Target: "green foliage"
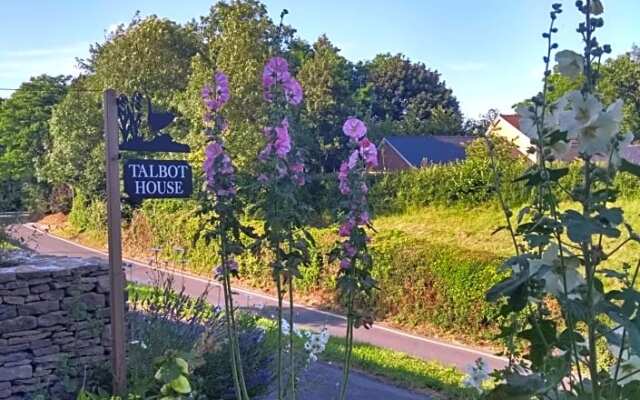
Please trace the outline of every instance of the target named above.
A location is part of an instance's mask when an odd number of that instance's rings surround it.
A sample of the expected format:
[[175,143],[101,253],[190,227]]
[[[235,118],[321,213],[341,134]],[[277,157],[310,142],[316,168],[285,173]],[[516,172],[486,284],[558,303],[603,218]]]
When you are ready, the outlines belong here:
[[371,112],[373,117],[381,121],[387,120],[402,121],[411,126],[410,131],[424,133],[434,132],[427,127],[432,117],[444,113],[452,113],[460,123],[439,125],[452,130],[438,133],[443,134],[459,134],[461,129],[461,121],[458,101],[440,79],[440,74],[427,68],[423,63],[413,63],[402,54],[392,55],[388,53],[376,56],[372,61],[360,65],[359,71],[365,76],[364,81],[371,85]]
[[107,216],[106,215],[106,204],[100,200],[90,200],[81,192],[77,192],[73,200],[72,210],[69,215],[69,223],[80,232],[88,231],[98,233],[106,231]]
[[311,166],[312,170],[323,170],[333,171],[338,169],[340,161],[346,157],[345,145],[347,140],[342,131],[342,124],[346,118],[354,113],[354,104],[353,95],[355,82],[353,80],[353,64],[339,54],[340,50],[332,44],[324,34],[312,46],[311,54],[306,56],[298,73],[298,77],[304,89],[305,95],[304,109],[301,118],[306,130],[309,134],[300,136],[301,143],[308,151],[313,164]]
[[54,109],[50,120],[51,130],[51,144],[46,161],[45,178],[55,186],[68,186],[77,191],[85,193],[92,197],[105,198],[105,188],[103,123],[99,93],[81,91],[94,88],[93,77],[77,79],[70,87],[70,91]]
[[[53,107],[62,99],[66,92],[67,88],[68,77],[60,76],[54,77],[42,75],[22,84],[19,89],[12,94],[10,98],[0,103],[0,187],[3,191],[0,200],[0,210],[12,210],[29,207],[34,208],[42,206],[48,195],[48,187],[43,181],[43,175],[45,158],[51,143],[49,123]],[[4,189],[8,189],[10,194],[5,194]]]
[[191,71],[191,58],[199,50],[201,45],[193,29],[186,28],[172,21],[153,15],[142,19],[137,15],[127,26],[121,25],[107,40],[104,44],[94,44],[90,50],[90,58],[84,62],[84,68],[95,76],[94,87],[98,89],[112,88],[125,93],[139,91],[151,97],[159,106],[170,107],[172,94],[184,89]]
[[200,91],[204,83],[211,81],[215,70],[222,71],[229,76],[230,100],[225,106],[225,118],[229,125],[228,136],[223,138],[227,148],[235,164],[242,168],[252,168],[252,163],[262,142],[262,126],[265,116],[265,109],[260,78],[264,64],[269,54],[269,48],[276,35],[276,27],[268,16],[266,7],[258,1],[247,0],[228,3],[221,1],[212,7],[209,15],[203,19],[200,29],[207,42],[206,47],[193,61],[193,72],[189,79],[188,89],[181,97],[180,111],[188,118],[192,125],[189,142],[202,144],[202,119],[204,111],[200,96]]
[[[371,201],[374,210],[378,213],[400,212],[432,205],[451,205],[475,206],[492,201],[495,197],[492,167],[486,153],[486,144],[478,139],[467,148],[468,158],[460,162],[442,165],[435,165],[418,169],[387,173],[377,177],[371,191]],[[502,175],[501,179],[506,201],[510,204],[521,204],[530,198],[530,190],[520,183],[514,182],[525,170],[527,165],[525,161],[514,157],[508,144],[504,143],[499,146],[498,168]]]
[[487,289],[500,280],[501,276],[497,271],[499,260],[492,254],[469,251],[454,247],[430,243],[429,239],[415,239],[399,233],[392,233],[374,238],[373,255],[375,262],[374,275],[380,289],[375,302],[378,314],[391,318],[406,326],[435,326],[451,332],[463,332],[469,334],[486,334],[497,317],[497,308],[484,301],[483,297]]
[[617,57],[609,59],[605,62],[600,71],[601,75],[598,84],[598,90],[601,94],[605,103],[611,103],[617,99],[622,99],[624,102],[624,117],[622,127],[622,132],[631,132],[637,135],[640,130],[640,59],[634,57],[631,52]]

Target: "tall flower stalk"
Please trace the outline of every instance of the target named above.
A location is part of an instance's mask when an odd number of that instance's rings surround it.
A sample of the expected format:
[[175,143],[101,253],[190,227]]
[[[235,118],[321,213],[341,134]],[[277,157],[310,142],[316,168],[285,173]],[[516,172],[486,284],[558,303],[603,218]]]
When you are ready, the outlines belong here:
[[230,157],[225,151],[224,142],[221,136],[227,125],[219,112],[230,97],[228,79],[223,72],[215,72],[213,84],[204,85],[201,93],[205,111],[204,117],[206,139],[205,156],[203,165],[204,179],[204,190],[206,197],[201,212],[208,225],[203,238],[208,242],[216,241],[218,248],[219,265],[214,269],[215,277],[221,282],[224,299],[225,319],[235,395],[238,400],[249,400],[242,364],[231,284],[231,278],[238,275],[239,270],[236,258],[245,250],[240,236],[242,232],[251,235],[251,231],[242,225],[239,220],[242,210],[242,205],[238,199],[235,170]]
[[[301,103],[303,96],[302,86],[290,73],[287,61],[281,57],[273,57],[265,64],[262,76],[264,98],[268,103],[268,118],[266,126],[263,130],[265,145],[258,155],[258,172],[259,197],[258,206],[264,217],[264,236],[260,242],[265,245],[272,257],[271,266],[278,299],[277,322],[278,326],[277,371],[277,385],[278,399],[284,399],[288,388],[289,397],[293,399],[296,393],[296,372],[294,354],[294,278],[300,275],[299,266],[310,263],[309,248],[314,242],[305,229],[303,219],[308,210],[298,200],[297,194],[305,183],[305,169],[302,152],[296,149],[290,133],[294,108]],[[285,384],[285,352],[288,352],[288,385]],[[283,324],[285,316],[285,302],[288,302],[288,323]],[[288,343],[283,339],[288,334]]]
[[[503,336],[522,339],[524,354],[514,354],[508,367],[499,374],[502,380],[493,391],[491,397],[551,399],[628,399],[640,397],[640,329],[637,324],[640,294],[635,287],[640,262],[633,268],[623,262],[621,266],[612,256],[631,242],[640,241],[640,237],[625,220],[623,209],[614,205],[618,195],[612,181],[618,172],[625,171],[640,176],[640,167],[625,160],[621,151],[632,139],[634,135],[621,133],[622,104],[620,100],[608,105],[602,103],[596,90],[601,58],[611,51],[610,47],[599,43],[594,33],[603,26],[603,3],[599,0],[578,0],[575,4],[584,19],[576,29],[585,44],[582,53],[565,50],[556,52],[558,46],[551,38],[558,30],[553,26],[562,6],[553,4],[549,31],[542,35],[548,42],[543,91],[518,109],[521,129],[531,140],[538,161],[519,179],[537,190],[533,204],[518,213],[516,230],[511,230],[517,254],[505,263],[505,270],[510,271],[510,276],[493,287],[486,296],[491,300],[505,299],[501,311],[509,323],[503,327]],[[565,93],[558,101],[550,102],[547,95],[555,90],[549,82],[551,57],[555,52],[556,72],[573,79],[580,77],[584,83],[581,90]],[[570,171],[561,162],[579,163],[580,180],[573,188],[565,188],[560,179]],[[563,206],[558,200],[558,191],[566,192],[579,207]],[[600,345],[608,345],[613,360],[607,372]],[[548,304],[555,304],[558,312],[553,313]],[[510,211],[505,208],[507,219],[511,217]]]
[[367,229],[372,229],[368,204],[367,170],[378,165],[378,156],[376,146],[366,138],[367,127],[361,120],[351,117],[344,122],[343,133],[350,138],[348,144],[350,151],[348,159],[342,162],[338,175],[339,189],[343,197],[341,204],[342,210],[342,221],[338,231],[340,238],[330,255],[332,261],[339,260],[339,267],[337,285],[339,299],[347,312],[347,324],[346,341],[342,383],[340,391],[340,399],[344,400],[346,396],[352,356],[354,328],[361,326],[368,328],[373,322],[372,314],[362,307],[356,307],[370,300],[376,283],[371,274],[373,263],[368,246],[370,239],[367,234]]

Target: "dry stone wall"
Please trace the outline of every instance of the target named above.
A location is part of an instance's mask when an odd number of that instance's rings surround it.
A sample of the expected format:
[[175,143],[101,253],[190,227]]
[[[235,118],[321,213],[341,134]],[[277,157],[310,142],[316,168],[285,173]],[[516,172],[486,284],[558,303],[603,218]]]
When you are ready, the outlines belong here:
[[61,398],[64,391],[63,383],[72,380],[97,365],[108,365],[108,356],[110,349],[108,265],[98,259],[35,256],[24,253],[19,253],[12,256],[0,269],[0,399],[5,400],[27,399],[37,393],[55,392]]

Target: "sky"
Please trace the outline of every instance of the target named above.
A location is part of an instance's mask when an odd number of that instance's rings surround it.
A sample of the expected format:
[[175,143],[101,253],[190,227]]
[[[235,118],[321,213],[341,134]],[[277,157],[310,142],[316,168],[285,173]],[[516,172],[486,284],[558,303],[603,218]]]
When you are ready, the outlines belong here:
[[[418,61],[439,72],[460,102],[461,108],[467,117],[476,118],[492,107],[509,113],[513,104],[533,95],[539,90],[543,68],[542,57],[547,47],[540,34],[547,29],[550,5],[558,0],[264,0],[273,19],[277,20],[282,8],[290,10],[286,22],[296,28],[299,36],[311,43],[324,32],[350,61],[368,60],[381,53],[403,53],[413,61]],[[104,41],[106,32],[119,23],[129,22],[138,9],[143,16],[153,14],[183,23],[208,13],[213,0],[0,0],[0,88],[15,88],[32,76],[43,74],[78,74],[75,57],[87,57],[89,44]],[[605,0],[605,25],[598,35],[601,42],[612,44],[614,55],[629,51],[634,42],[640,45],[640,0]],[[572,0],[566,0],[558,23],[560,48],[580,49],[579,37],[575,30],[579,19]],[[0,97],[8,97],[11,92],[0,91]]]

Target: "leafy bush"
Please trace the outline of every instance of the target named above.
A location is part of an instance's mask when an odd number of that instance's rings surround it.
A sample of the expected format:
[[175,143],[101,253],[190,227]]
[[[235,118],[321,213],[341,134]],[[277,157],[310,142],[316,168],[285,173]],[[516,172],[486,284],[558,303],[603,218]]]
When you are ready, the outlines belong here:
[[69,223],[80,232],[87,231],[98,233],[99,232],[106,232],[107,219],[106,212],[106,204],[104,201],[96,199],[88,199],[82,192],[77,192],[72,203],[72,209],[69,215]]
[[[494,178],[491,163],[482,141],[478,140],[470,144],[467,150],[468,158],[463,161],[444,165],[434,165],[424,168],[387,173],[377,177],[371,191],[371,200],[374,210],[378,213],[396,213],[431,205],[451,205],[476,206],[494,200]],[[525,170],[527,165],[524,160],[514,157],[508,144],[498,141],[502,150],[497,161],[498,168],[501,172],[501,184],[504,188],[505,200],[510,204],[523,204],[530,196],[530,191],[521,184],[515,181]]]
[[[240,320],[239,345],[242,356],[242,363],[248,394],[252,397],[260,395],[266,392],[274,378],[273,354],[275,350],[274,346],[269,345],[265,339],[266,334],[264,330],[256,325],[254,318],[247,317]],[[193,373],[198,377],[193,384],[200,393],[211,399],[231,399],[235,398],[232,376],[232,370],[229,361],[229,343],[226,340],[208,344],[207,349],[202,355],[202,364]]]
[[376,301],[378,313],[392,318],[401,323],[410,326],[431,325],[450,331],[471,334],[481,334],[490,326],[497,313],[497,308],[484,300],[484,295],[487,289],[500,280],[497,270],[498,261],[493,255],[463,250],[429,243],[428,239],[412,239],[399,234],[391,234],[386,237],[377,237],[374,243],[374,252],[375,262],[374,275],[381,290]]

